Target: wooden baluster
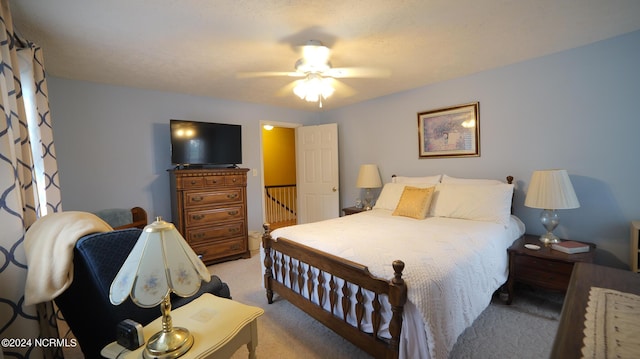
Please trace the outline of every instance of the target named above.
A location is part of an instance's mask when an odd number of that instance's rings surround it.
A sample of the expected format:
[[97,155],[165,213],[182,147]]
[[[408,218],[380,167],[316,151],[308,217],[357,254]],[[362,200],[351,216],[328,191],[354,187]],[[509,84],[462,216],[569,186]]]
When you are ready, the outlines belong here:
[[335,282],[334,276],[332,274],[330,280],[329,284],[330,290],[329,295],[330,305],[330,309],[332,314],[335,314],[335,311],[334,311],[338,295],[337,292],[337,285]]
[[295,267],[293,263],[293,261],[291,257],[289,257],[288,260],[288,271],[289,275],[288,277],[289,283],[289,287],[293,290],[294,290],[295,278],[296,274],[295,273]]
[[317,286],[318,300],[320,307],[324,307],[325,295],[324,297],[325,292],[325,288],[324,284],[326,283],[326,280],[322,271],[319,271],[318,276],[318,282]]
[[299,292],[301,295],[303,294],[304,282],[305,279],[303,273],[304,273],[304,269],[301,261],[298,261],[297,273],[298,287]]
[[381,305],[378,294],[376,293],[372,303],[373,310],[371,314],[371,318],[373,327],[373,333],[374,337],[378,337],[378,335],[380,328],[382,320]]
[[280,253],[280,281],[281,281],[283,285],[286,279],[287,281],[287,264],[284,259],[284,254]]
[[343,319],[346,323],[351,306],[351,296],[350,298],[351,292],[349,287],[349,283],[345,280],[342,287],[342,295],[343,293],[342,300]]
[[356,293],[356,304],[355,308],[356,314],[357,326],[359,330],[362,330],[361,326],[364,314],[364,307],[365,309],[364,300],[364,296],[362,292],[362,288],[358,286],[358,289]]
[[313,291],[313,274],[312,267],[313,266],[309,265],[306,267],[308,268],[307,273],[307,282],[308,298],[311,302],[312,299]]

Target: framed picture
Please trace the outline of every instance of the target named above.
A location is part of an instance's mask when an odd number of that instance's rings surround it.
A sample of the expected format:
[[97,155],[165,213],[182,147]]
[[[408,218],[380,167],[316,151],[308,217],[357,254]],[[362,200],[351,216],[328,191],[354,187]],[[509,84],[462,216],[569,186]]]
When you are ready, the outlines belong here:
[[418,113],[417,117],[418,121],[419,143],[419,158],[450,157],[468,157],[479,156],[479,102],[472,103]]

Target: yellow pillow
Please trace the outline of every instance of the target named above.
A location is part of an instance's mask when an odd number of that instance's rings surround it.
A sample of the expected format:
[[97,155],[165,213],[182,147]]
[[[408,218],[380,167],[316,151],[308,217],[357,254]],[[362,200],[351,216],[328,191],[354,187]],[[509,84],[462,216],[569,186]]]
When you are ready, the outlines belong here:
[[429,211],[429,209],[435,187],[421,188],[406,186],[404,189],[397,206],[392,215],[397,216],[403,216],[418,219],[424,219]]

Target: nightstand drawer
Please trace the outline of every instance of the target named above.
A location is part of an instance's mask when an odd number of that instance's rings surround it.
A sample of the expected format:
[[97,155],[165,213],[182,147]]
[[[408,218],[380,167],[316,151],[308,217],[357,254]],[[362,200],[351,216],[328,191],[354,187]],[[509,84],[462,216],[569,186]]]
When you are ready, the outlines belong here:
[[514,273],[517,281],[524,282],[547,289],[564,291],[567,287],[570,279],[573,267],[573,263],[569,263],[518,255],[515,259],[516,268]]
[[573,268],[573,263],[562,262],[558,261],[543,259],[534,257],[517,255],[515,258],[517,268],[519,273],[529,271],[542,271],[546,273],[554,273],[567,276],[570,276]]

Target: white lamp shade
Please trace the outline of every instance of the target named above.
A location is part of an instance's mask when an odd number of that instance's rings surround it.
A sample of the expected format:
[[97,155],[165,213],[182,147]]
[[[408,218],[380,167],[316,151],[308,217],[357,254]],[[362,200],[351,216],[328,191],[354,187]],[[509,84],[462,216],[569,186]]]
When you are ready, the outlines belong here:
[[200,287],[202,280],[209,281],[210,275],[205,265],[186,242],[172,224],[159,219],[145,227],[141,235],[110,286],[110,300],[112,304],[117,305],[123,303],[129,295],[136,305],[143,307],[152,307],[160,304],[169,293],[173,292],[182,297],[187,297],[196,293]]
[[381,188],[382,184],[377,165],[373,164],[364,164],[360,166],[360,167],[356,185],[359,188]]
[[566,170],[556,169],[551,170],[539,170],[533,172],[527,193],[524,205],[531,208],[548,209],[571,209],[580,207],[580,205]]

